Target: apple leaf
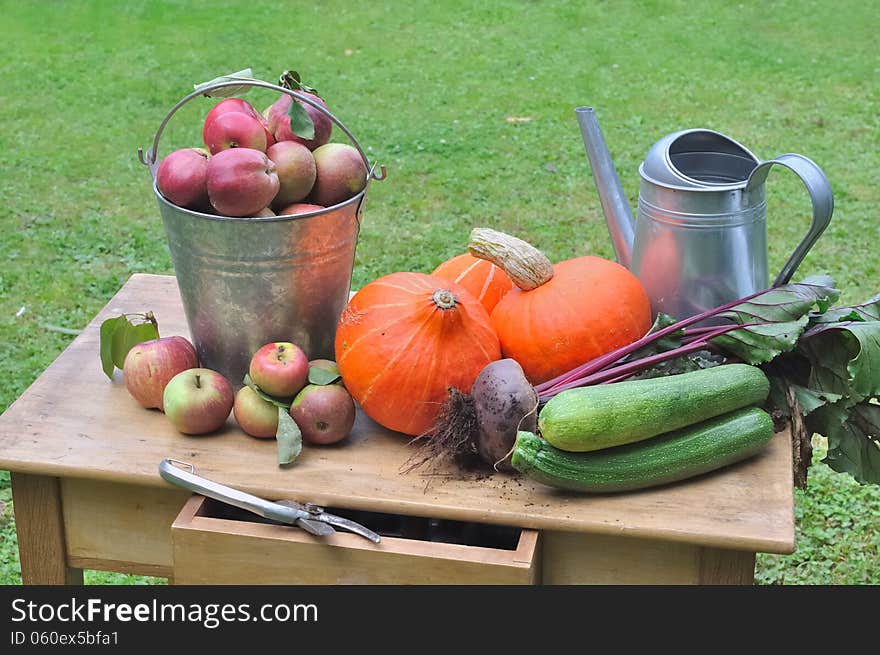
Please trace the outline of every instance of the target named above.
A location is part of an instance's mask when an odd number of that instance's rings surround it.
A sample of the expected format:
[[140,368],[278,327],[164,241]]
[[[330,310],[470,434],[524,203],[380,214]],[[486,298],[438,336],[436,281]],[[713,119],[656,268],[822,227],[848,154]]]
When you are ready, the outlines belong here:
[[158,338],[158,333],[153,324],[149,322],[133,324],[126,319],[118,324],[113,334],[111,350],[114,365],[118,368],[122,368],[126,356],[132,347],[143,342]]
[[281,399],[270,395],[265,392],[252,381],[249,374],[245,374],[243,381],[244,384],[252,389],[259,397],[281,409],[288,410],[291,403],[291,399]]
[[[108,377],[112,379],[114,368],[122,369],[126,356],[131,348],[139,343],[159,338],[157,323],[151,311],[144,314],[122,315],[105,320],[100,327],[100,356],[103,370]],[[129,316],[139,317],[143,320],[138,323],[133,323],[129,320]]]
[[[247,68],[240,71],[218,77],[206,82],[198,83],[193,85],[194,90],[199,90],[206,89],[216,84],[235,81],[263,81],[253,77],[252,69]],[[206,97],[223,97],[225,98],[244,95],[252,88],[247,85],[232,86],[216,89],[202,93]]]
[[289,464],[295,460],[302,451],[302,435],[301,430],[285,408],[278,406],[278,426],[276,434],[279,466]]
[[113,336],[119,325],[127,320],[124,315],[107,319],[101,324],[100,331],[100,356],[103,370],[107,377],[112,379],[113,373],[115,366],[112,352]]
[[288,113],[290,120],[290,128],[293,133],[305,139],[309,140],[315,138],[315,129],[313,120],[303,105],[295,99],[291,104]]
[[308,382],[311,384],[320,385],[322,386],[332,384],[341,378],[338,372],[329,371],[326,369],[315,366],[310,366],[308,374]]
[[279,85],[285,88],[293,90],[299,90],[316,95],[319,95],[317,89],[307,85],[302,82],[300,74],[296,71],[285,70],[281,75],[279,79]]

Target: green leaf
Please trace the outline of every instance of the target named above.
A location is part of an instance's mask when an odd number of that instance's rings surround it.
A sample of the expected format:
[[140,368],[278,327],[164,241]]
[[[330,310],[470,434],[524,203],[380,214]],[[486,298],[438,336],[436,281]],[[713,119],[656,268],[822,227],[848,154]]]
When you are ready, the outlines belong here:
[[302,434],[299,427],[286,410],[282,407],[278,407],[278,426],[276,434],[279,465],[285,465],[291,463],[298,457],[302,450]]
[[158,332],[154,324],[149,321],[133,325],[126,317],[122,317],[123,321],[118,323],[112,337],[111,353],[114,365],[118,368],[122,368],[126,356],[132,347],[140,343],[158,338]]
[[340,379],[340,375],[338,371],[328,371],[327,369],[311,366],[308,373],[308,381],[310,384],[321,385],[328,385],[333,383]]
[[782,353],[790,351],[795,347],[807,324],[809,318],[805,314],[795,320],[778,323],[768,323],[746,326],[711,339],[712,343],[752,365],[762,364],[770,361]]
[[249,374],[245,374],[243,381],[244,384],[249,387],[260,397],[264,400],[274,405],[280,409],[288,410],[291,403],[291,399],[285,399],[277,398],[266,393],[251,380]]
[[317,95],[319,95],[316,89],[303,83],[300,74],[296,71],[289,71],[289,70],[282,73],[279,80],[279,85],[292,90],[298,90]]
[[811,326],[821,324],[854,321],[863,322],[880,320],[880,294],[877,294],[864,303],[858,305],[835,308],[821,315],[814,317],[811,322]]
[[126,356],[131,348],[138,343],[158,338],[159,336],[155,320],[151,312],[139,316],[145,320],[134,325],[125,314],[105,320],[101,325],[99,346],[102,368],[106,375],[112,379],[114,367],[122,369]]
[[103,371],[108,377],[112,379],[114,368],[115,368],[113,354],[113,341],[114,335],[120,325],[127,322],[126,316],[119,316],[103,320],[100,329],[100,357]]
[[[247,68],[237,72],[215,78],[206,82],[198,83],[193,85],[194,90],[199,90],[206,89],[216,84],[225,82],[236,81],[262,81],[253,77],[252,69]],[[253,87],[246,85],[239,86],[229,86],[203,93],[207,97],[218,97],[225,98],[244,95]]]
[[825,406],[818,410],[807,419],[807,427],[828,438],[828,452],[823,462],[836,471],[849,473],[860,483],[880,484],[880,405],[864,402],[848,408],[839,403]]
[[748,324],[762,322],[783,322],[796,321],[807,315],[815,305],[823,313],[839,296],[839,291],[834,286],[833,280],[827,276],[812,276],[799,283],[791,283],[770,289],[756,297],[718,315],[740,324]]
[[801,342],[799,350],[809,359],[813,367],[809,386],[820,391],[826,391],[846,397],[848,404],[855,404],[869,397],[880,395],[880,320],[842,323],[826,323],[818,325],[807,332]]
[[313,139],[315,135],[314,123],[304,106],[294,99],[291,103],[288,113],[290,120],[291,131],[298,136],[308,140]]

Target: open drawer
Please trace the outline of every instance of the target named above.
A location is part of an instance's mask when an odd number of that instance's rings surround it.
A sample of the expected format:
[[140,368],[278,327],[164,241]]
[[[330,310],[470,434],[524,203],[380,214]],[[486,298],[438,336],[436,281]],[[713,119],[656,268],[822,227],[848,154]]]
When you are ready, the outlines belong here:
[[269,523],[254,515],[195,494],[184,506],[172,526],[173,556],[173,583],[178,584],[538,584],[540,575],[539,533],[534,530],[364,512],[349,512],[333,508],[327,511],[352,518],[382,535],[381,543],[375,544],[357,535],[341,531],[326,537],[316,537],[297,527]]

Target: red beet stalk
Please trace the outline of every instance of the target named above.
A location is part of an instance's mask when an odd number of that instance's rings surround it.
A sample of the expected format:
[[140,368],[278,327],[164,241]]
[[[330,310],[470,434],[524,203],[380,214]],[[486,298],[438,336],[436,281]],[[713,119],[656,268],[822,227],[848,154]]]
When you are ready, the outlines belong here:
[[[602,370],[626,356],[658,339],[715,316],[763,294],[767,290],[762,290],[682,320],[655,332],[649,333],[635,342],[609,352],[586,363],[568,372],[535,386],[536,391],[543,396],[544,392],[566,383],[583,379],[591,374]],[[713,328],[696,328],[695,331],[710,333]],[[728,328],[742,327],[737,324]]]

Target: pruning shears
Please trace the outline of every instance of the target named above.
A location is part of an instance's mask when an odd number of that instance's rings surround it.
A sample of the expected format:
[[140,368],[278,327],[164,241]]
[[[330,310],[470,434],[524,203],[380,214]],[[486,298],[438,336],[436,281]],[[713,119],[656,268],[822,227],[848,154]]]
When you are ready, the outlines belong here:
[[218,483],[197,475],[192,464],[171,459],[163,459],[159,466],[159,474],[166,481],[177,486],[248,511],[275,522],[297,526],[314,535],[325,536],[336,532],[337,527],[357,534],[375,543],[380,543],[380,536],[362,525],[340,516],[325,512],[323,508],[311,503],[301,503],[290,500],[270,501]]

